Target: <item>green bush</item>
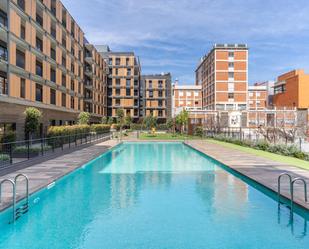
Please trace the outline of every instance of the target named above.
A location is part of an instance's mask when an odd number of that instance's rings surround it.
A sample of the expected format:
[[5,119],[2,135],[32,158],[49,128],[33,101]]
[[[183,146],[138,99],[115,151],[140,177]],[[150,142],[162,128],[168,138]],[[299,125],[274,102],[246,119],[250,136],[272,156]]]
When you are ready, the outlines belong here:
[[[18,146],[14,148],[13,153],[28,153],[28,147],[26,146]],[[41,152],[42,148],[40,146],[39,144],[39,146],[31,147],[29,149],[29,153],[37,153]],[[48,145],[45,145],[43,148],[44,152],[45,151],[51,150],[52,147]]]
[[106,133],[110,131],[111,126],[106,124],[95,124],[91,125],[91,132],[100,133]]
[[164,131],[168,130],[168,128],[166,124],[158,124],[157,129],[159,130],[163,130],[161,131],[165,130]]
[[1,136],[0,137],[0,143],[11,143],[16,141],[16,133],[13,131],[7,131],[6,133]]
[[194,131],[194,135],[197,136],[202,137],[203,135],[203,128],[204,127],[198,126],[196,127],[195,127]]
[[297,158],[303,160],[309,161],[309,154],[301,151],[295,146],[294,145],[276,144],[271,144],[265,141],[260,141],[256,143],[252,141],[248,140],[240,140],[235,138],[227,137],[223,136],[225,135],[219,134],[221,135],[216,135],[212,137],[216,140],[217,140],[234,144],[248,147],[273,153],[285,156],[289,156]]
[[141,130],[143,128],[142,124],[140,124],[132,123],[131,125],[131,129],[134,130]]
[[53,126],[49,127],[47,133],[47,137],[52,137],[63,136],[72,135],[76,134],[89,133],[91,129],[91,126],[89,125],[73,125],[71,126]]
[[9,161],[10,159],[9,155],[4,154],[0,154],[0,161]]
[[85,112],[81,112],[78,117],[78,124],[81,125],[85,125],[89,124],[91,115],[89,114],[91,113]]

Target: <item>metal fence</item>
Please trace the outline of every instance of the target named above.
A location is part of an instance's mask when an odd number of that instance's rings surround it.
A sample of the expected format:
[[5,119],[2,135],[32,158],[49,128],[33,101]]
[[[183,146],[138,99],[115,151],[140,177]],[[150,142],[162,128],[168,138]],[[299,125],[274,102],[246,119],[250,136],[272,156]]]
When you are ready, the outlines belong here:
[[14,164],[30,160],[34,158],[50,155],[57,153],[75,148],[79,146],[96,142],[100,141],[104,141],[110,139],[110,132],[104,133],[95,133],[83,133],[63,136],[59,136],[28,140],[0,144],[0,169],[8,167]]

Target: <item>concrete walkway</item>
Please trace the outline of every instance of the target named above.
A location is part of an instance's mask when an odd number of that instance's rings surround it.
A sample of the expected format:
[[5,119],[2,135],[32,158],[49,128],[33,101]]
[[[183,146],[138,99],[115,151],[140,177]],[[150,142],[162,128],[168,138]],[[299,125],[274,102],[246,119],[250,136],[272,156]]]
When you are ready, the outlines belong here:
[[[234,149],[228,148],[224,146],[202,140],[193,140],[189,141],[184,142],[199,151],[206,154],[227,166],[274,191],[277,192],[277,180],[279,175],[284,172],[288,172],[293,177],[301,177],[305,179],[308,185],[309,183],[309,171],[304,170],[293,166],[277,162],[250,154]],[[309,204],[304,202],[304,188],[302,183],[295,183],[294,201],[309,210]],[[289,186],[288,178],[282,178],[281,192],[286,198],[290,199]]]
[[[29,192],[33,193],[45,187],[56,180],[80,167],[89,161],[95,158],[106,151],[117,145],[119,143],[115,140],[108,140],[100,143],[76,150],[70,153],[62,155],[56,158],[40,163],[34,165],[18,171],[8,174],[4,175],[0,177],[0,181],[7,178],[12,179],[18,174],[22,173],[27,175],[29,179]],[[6,208],[12,204],[12,187],[8,183],[4,183],[2,191],[2,203],[0,203],[0,211]],[[17,201],[25,197],[25,184],[24,179],[20,178],[17,185]]]

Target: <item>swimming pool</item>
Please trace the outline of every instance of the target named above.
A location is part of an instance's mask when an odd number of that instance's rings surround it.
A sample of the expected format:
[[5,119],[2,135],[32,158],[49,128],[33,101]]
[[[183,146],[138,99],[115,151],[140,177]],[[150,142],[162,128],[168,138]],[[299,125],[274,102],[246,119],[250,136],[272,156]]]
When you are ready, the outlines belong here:
[[272,198],[271,193],[240,176],[233,174],[223,165],[181,143],[123,143],[57,182],[53,188],[43,190],[31,197],[30,211],[13,224],[4,223],[11,213],[6,212],[0,215],[0,248],[15,249],[15,248],[32,249],[58,248],[65,249],[99,249],[106,248],[110,249],[165,248],[169,249],[194,248],[244,249],[259,248],[283,249],[296,248],[308,248],[309,240],[306,229],[308,213],[294,214],[291,222],[289,209],[282,205],[279,210],[276,199]]

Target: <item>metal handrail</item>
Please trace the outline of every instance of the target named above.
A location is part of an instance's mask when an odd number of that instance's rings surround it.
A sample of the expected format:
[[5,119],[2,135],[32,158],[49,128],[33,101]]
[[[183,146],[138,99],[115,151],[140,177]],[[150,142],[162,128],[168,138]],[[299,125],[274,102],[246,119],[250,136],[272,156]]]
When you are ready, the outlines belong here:
[[12,184],[13,198],[12,196],[13,200],[13,205],[12,209],[13,208],[12,212],[13,214],[12,216],[13,220],[12,222],[16,221],[15,220],[15,213],[16,197],[16,186],[14,182],[10,179],[5,179],[0,182],[0,202],[1,204],[2,197],[1,192],[2,194],[2,184],[5,184],[3,183],[8,182]]
[[281,178],[284,176],[288,176],[290,184],[290,193],[292,196],[292,176],[286,172],[285,172],[281,174],[280,174],[278,178],[278,192],[277,190],[278,196],[278,201],[280,204],[280,197],[281,193],[280,195],[281,185]]
[[298,177],[294,179],[293,180],[291,183],[291,209],[293,209],[294,197],[294,186],[295,182],[299,181],[303,182],[304,186],[304,197],[306,204],[307,202],[307,184],[305,180],[302,178]]
[[26,204],[30,203],[29,202],[29,177],[28,179],[27,175],[21,173],[17,175],[16,175],[14,179],[15,186],[17,189],[17,182],[18,178],[23,177],[25,178],[26,182]]

